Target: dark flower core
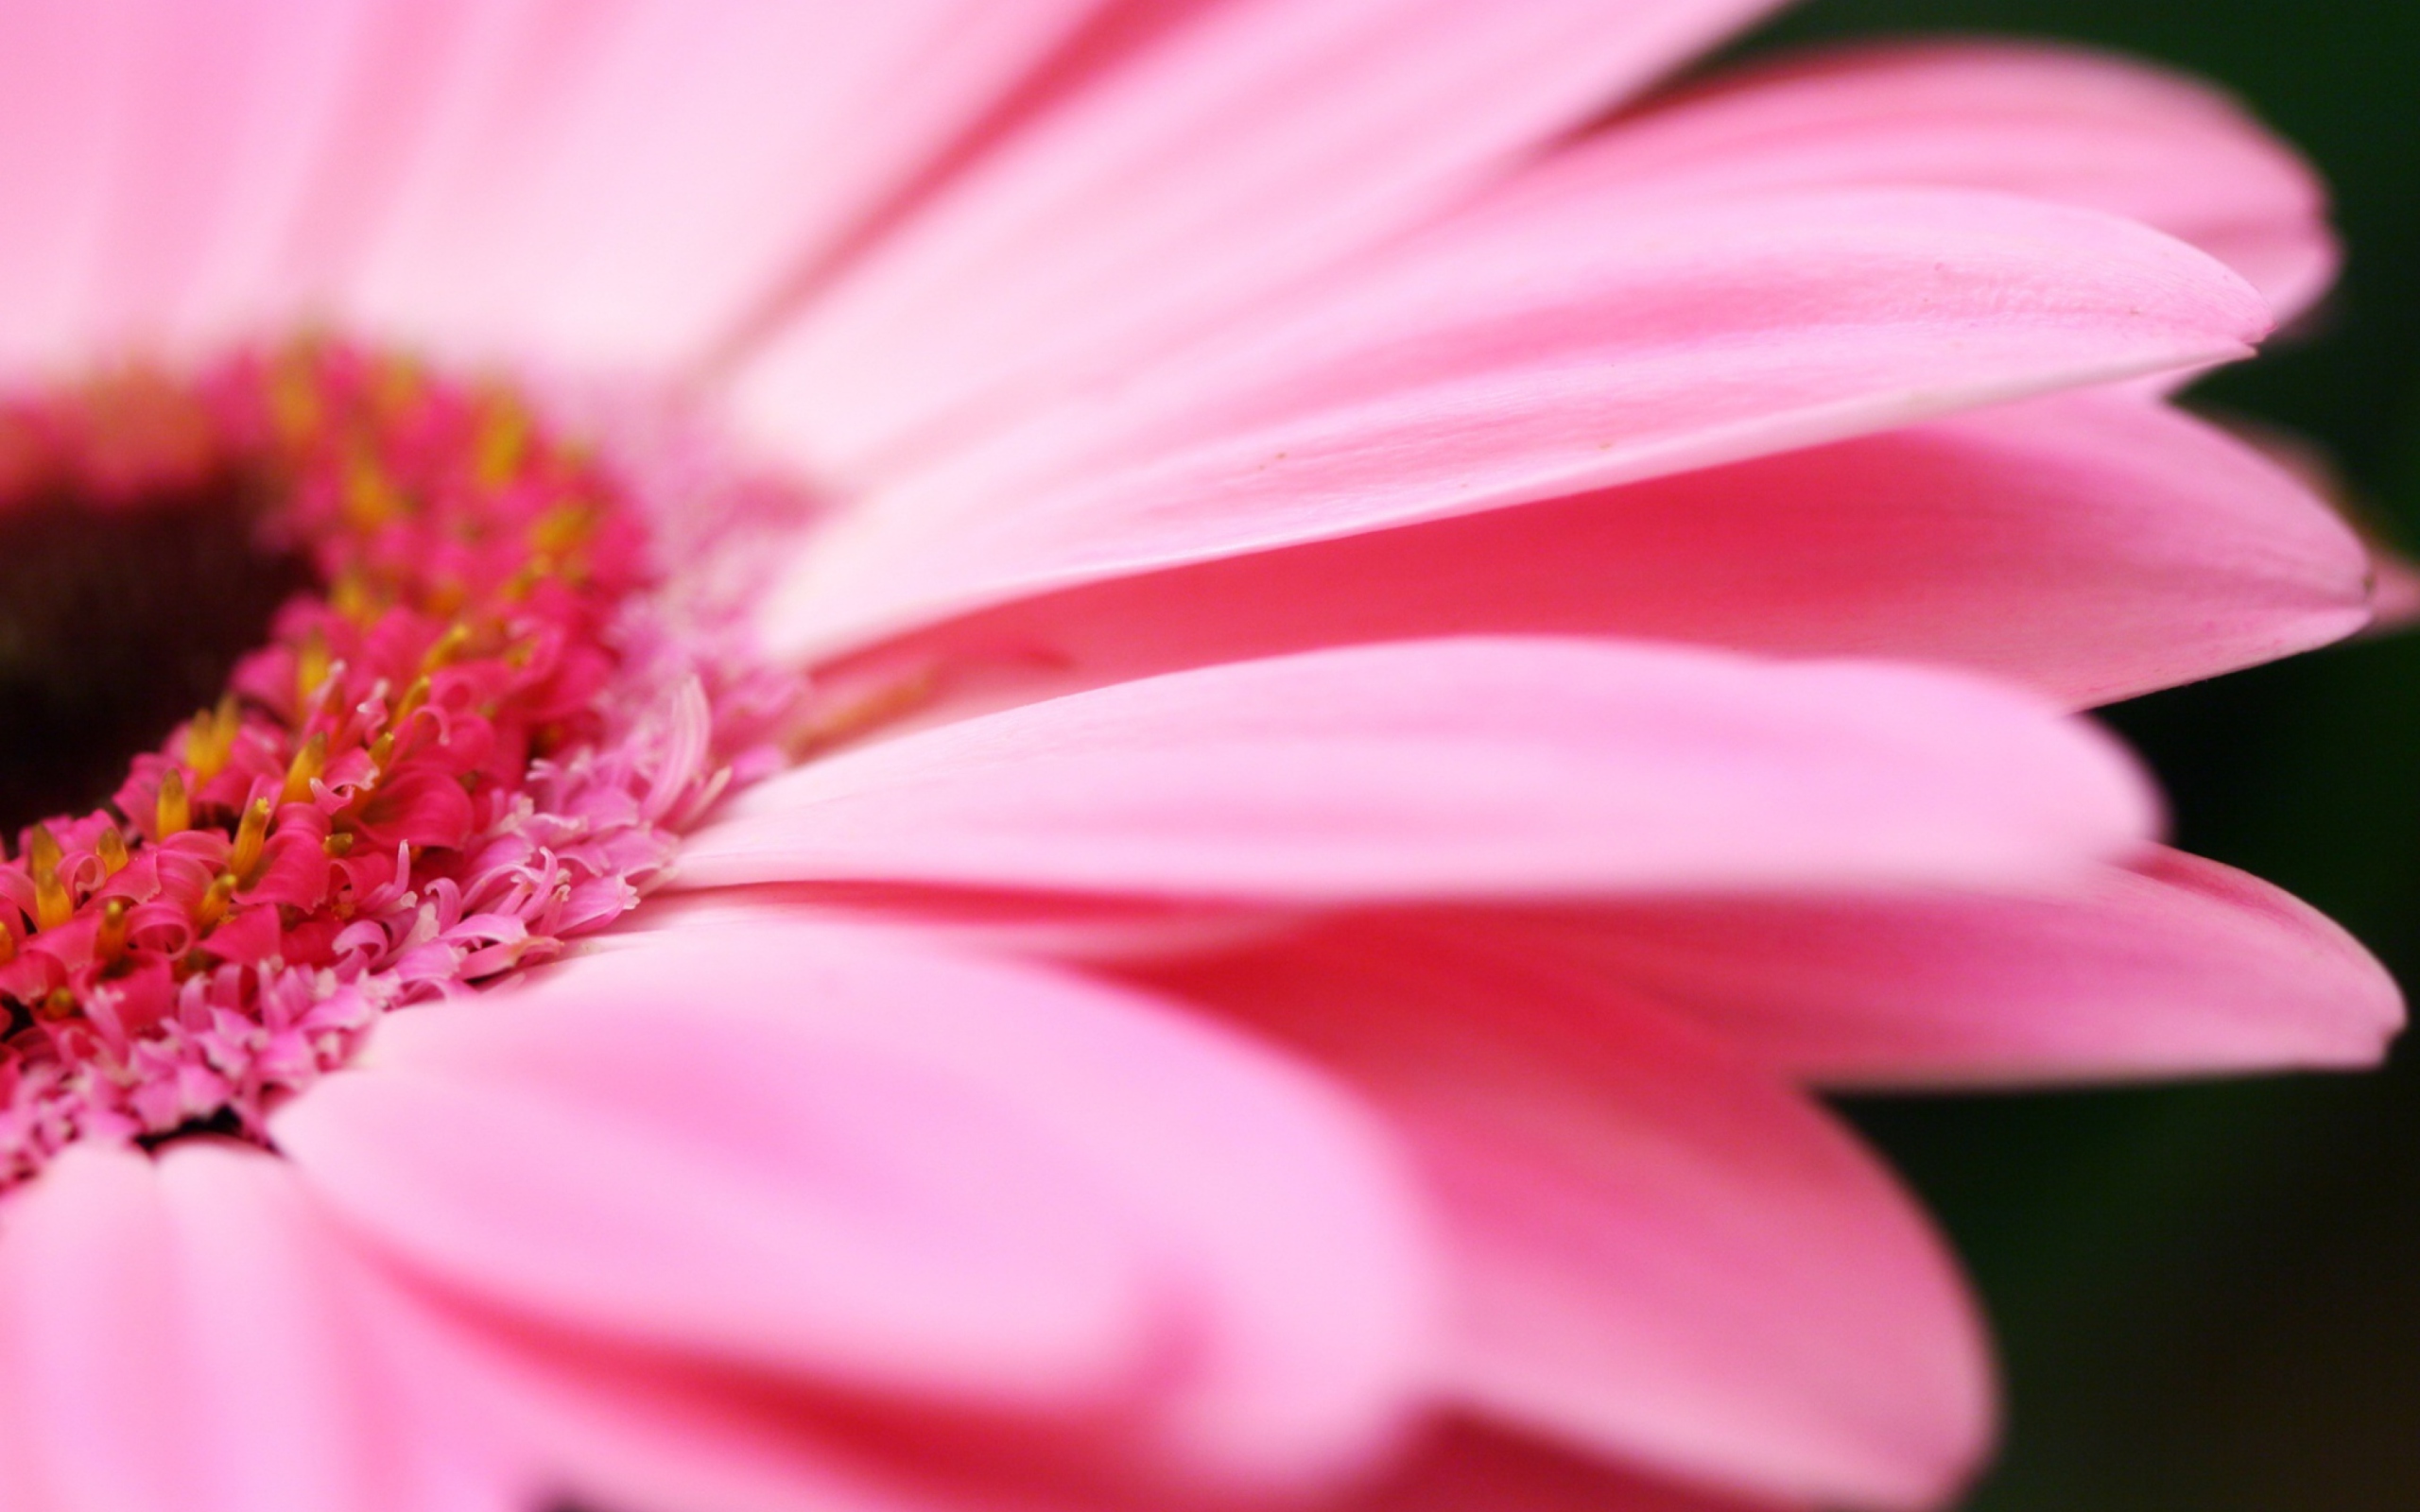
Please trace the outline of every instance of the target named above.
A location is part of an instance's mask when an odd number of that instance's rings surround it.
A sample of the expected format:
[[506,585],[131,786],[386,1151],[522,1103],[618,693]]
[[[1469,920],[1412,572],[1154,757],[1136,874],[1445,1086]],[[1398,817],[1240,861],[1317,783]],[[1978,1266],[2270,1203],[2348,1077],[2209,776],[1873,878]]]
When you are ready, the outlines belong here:
[[13,839],[0,862],[0,1182],[27,1174],[75,1138],[155,1139],[188,1127],[259,1130],[273,1100],[337,1062],[386,1008],[505,972],[621,914],[670,853],[672,832],[719,786],[721,673],[650,616],[648,544],[628,488],[583,450],[559,442],[510,391],[441,381],[413,365],[336,344],[233,358],[187,382],[134,371],[0,410],[0,813]]
[[11,833],[57,814],[91,810],[112,796],[134,756],[158,745],[182,718],[215,702],[239,658],[267,641],[274,613],[291,596],[315,586],[306,559],[270,547],[263,533],[260,481],[231,470],[192,480],[175,479],[133,498],[80,496],[72,478],[44,479],[36,491],[0,501],[0,833]]

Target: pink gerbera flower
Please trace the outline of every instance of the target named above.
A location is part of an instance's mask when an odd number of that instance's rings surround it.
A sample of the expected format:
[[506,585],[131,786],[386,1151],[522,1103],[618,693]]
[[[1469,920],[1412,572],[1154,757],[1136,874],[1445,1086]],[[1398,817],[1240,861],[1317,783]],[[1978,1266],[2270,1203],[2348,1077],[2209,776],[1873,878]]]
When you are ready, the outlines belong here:
[[2250,877],[2154,847],[2155,805],[2135,766],[2071,710],[2308,648],[2365,622],[2364,552],[2293,474],[2162,398],[2310,301],[2333,264],[2309,175],[2222,98],[2135,66],[2059,51],[1962,46],[1842,53],[1637,102],[1761,0],[887,0],[883,5],[466,0],[0,4],[0,661],[9,856],[0,867],[0,1503],[52,1512],[1043,1507],[1934,1505],[1956,1490],[1991,1436],[1986,1350],[1947,1256],[1897,1185],[1804,1090],[2366,1063],[2402,1016],[2392,983],[2341,931]]

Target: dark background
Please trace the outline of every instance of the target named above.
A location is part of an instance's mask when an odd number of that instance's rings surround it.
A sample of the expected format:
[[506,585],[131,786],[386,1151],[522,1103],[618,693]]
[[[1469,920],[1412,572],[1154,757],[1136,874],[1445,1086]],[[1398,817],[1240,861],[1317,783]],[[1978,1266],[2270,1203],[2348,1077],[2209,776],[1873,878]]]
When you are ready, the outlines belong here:
[[[1940,1214],[1975,1273],[2001,1339],[2011,1418],[2002,1461],[1974,1497],[1974,1512],[2410,1512],[2420,1507],[2420,1047],[2406,1043],[2384,1074],[2037,1095],[1857,1100],[1848,1110],[1892,1155]],[[2331,303],[2258,360],[2204,383],[2193,397],[2286,425],[2325,444],[2388,535],[2420,545],[2420,3],[2393,0],[1810,0],[1740,50],[1878,34],[1990,32],[2080,40],[2145,56],[2221,82],[2313,158],[2333,186],[2350,264]],[[2172,799],[2180,843],[2282,883],[2347,924],[2411,987],[2420,986],[2420,632],[2353,644],[2123,706],[2107,715],[2156,766]]]

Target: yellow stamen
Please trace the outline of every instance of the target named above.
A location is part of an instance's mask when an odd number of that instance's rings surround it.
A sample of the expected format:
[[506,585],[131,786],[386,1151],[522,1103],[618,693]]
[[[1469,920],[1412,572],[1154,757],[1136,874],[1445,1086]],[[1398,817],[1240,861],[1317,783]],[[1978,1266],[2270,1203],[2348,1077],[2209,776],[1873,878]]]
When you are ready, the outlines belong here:
[[388,721],[386,730],[371,744],[370,752],[373,764],[383,768],[393,756],[400,732],[412,715],[425,704],[432,691],[429,677],[422,676],[407,689],[403,699]]
[[424,675],[447,665],[470,642],[473,631],[468,624],[457,620],[428,649],[422,659],[421,670]]
[[426,704],[433,691],[430,678],[424,675],[416,679],[406,691],[390,721],[390,726],[403,724]]
[[191,821],[190,804],[185,783],[179,769],[171,767],[163,776],[155,802],[155,833],[161,839],[189,829]]
[[526,457],[532,428],[529,415],[518,404],[501,397],[489,404],[475,444],[474,473],[478,483],[493,489],[510,480],[520,469]]
[[419,403],[425,389],[425,378],[419,365],[408,357],[389,355],[381,359],[377,367],[372,396],[380,410],[389,418],[400,416]]
[[296,752],[289,765],[280,801],[286,803],[303,802],[312,797],[312,782],[324,772],[327,764],[328,743],[325,731],[314,732]]
[[366,627],[374,622],[383,610],[381,597],[369,580],[358,569],[349,567],[339,571],[329,587],[329,603],[335,610],[356,624]]
[[69,988],[62,987],[51,990],[35,1005],[37,1014],[52,1022],[63,1021],[76,1013],[77,1002],[74,992]]
[[339,859],[349,854],[359,837],[353,832],[335,832],[325,837],[322,842],[323,853],[332,859]]
[[348,524],[364,532],[375,531],[405,512],[408,501],[372,459],[357,456],[346,470],[343,505]]
[[552,559],[544,556],[540,556],[526,561],[503,586],[499,591],[499,596],[507,603],[522,603],[552,569]]
[[459,577],[448,576],[432,583],[423,594],[424,609],[433,616],[449,616],[458,612],[470,599],[470,589]]
[[314,627],[305,637],[297,654],[296,706],[306,714],[315,696],[327,681],[333,667],[332,655],[323,634]]
[[113,965],[123,957],[127,943],[129,905],[124,898],[112,898],[106,901],[96,932],[94,949],[95,957],[104,968]]
[[15,958],[17,952],[17,942],[14,933],[4,926],[0,926],[0,965],[4,965]]
[[214,878],[197,907],[196,916],[199,928],[204,933],[213,928],[228,912],[238,881],[232,872],[222,872]]
[[104,866],[107,875],[114,876],[130,863],[130,855],[123,834],[115,825],[104,829],[96,841],[95,850]]
[[282,364],[271,383],[269,394],[273,420],[281,435],[289,444],[302,440],[319,427],[323,415],[318,388],[307,368],[300,364]]
[[26,855],[36,886],[37,922],[39,929],[54,929],[65,924],[74,915],[74,901],[57,873],[63,853],[60,843],[46,825],[34,825]]
[[255,799],[243,815],[233,845],[229,869],[238,878],[249,877],[263,854],[272,812],[270,800],[265,797]]
[[559,557],[587,540],[598,520],[594,506],[582,503],[571,503],[554,507],[532,524],[529,530],[529,541],[534,554],[541,558]]
[[196,785],[205,785],[227,765],[241,722],[235,696],[231,693],[222,697],[215,710],[198,713],[188,726],[183,742],[183,760],[194,771]]

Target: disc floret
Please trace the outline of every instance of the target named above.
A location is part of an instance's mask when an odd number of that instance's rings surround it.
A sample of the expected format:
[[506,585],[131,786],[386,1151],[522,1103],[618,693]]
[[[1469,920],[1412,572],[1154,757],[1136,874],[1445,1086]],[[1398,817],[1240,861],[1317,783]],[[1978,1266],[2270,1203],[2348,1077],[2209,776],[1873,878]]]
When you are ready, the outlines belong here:
[[237,661],[223,696],[136,758],[107,807],[27,825],[0,867],[0,1001],[9,1015],[0,1066],[0,1175],[24,1175],[77,1136],[159,1137],[194,1125],[256,1130],[273,1099],[339,1060],[377,1012],[525,965],[626,910],[670,851],[672,831],[719,787],[718,763],[739,737],[713,713],[719,674],[648,622],[648,533],[616,478],[504,388],[443,382],[413,365],[336,344],[314,344],[232,360],[190,384],[129,373],[0,418],[0,477],[13,498],[43,489],[116,509],[214,475],[240,492],[265,553],[300,557],[318,586],[277,609],[267,642]]

